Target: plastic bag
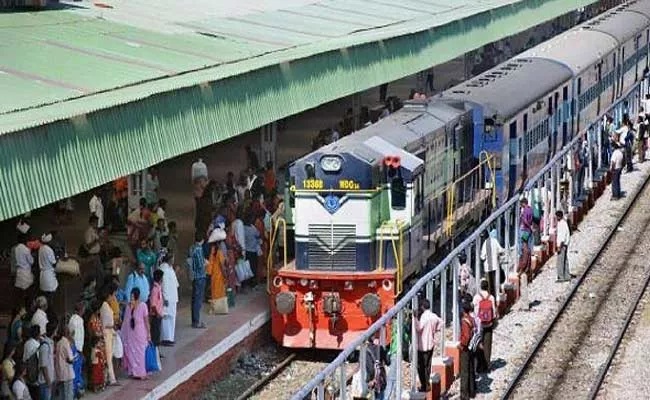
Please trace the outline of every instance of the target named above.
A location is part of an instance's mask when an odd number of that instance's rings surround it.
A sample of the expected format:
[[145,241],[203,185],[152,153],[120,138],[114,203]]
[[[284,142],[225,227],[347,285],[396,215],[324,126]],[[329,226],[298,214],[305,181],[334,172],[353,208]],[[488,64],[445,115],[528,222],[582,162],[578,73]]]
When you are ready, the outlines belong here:
[[158,356],[158,352],[155,346],[151,343],[149,343],[146,349],[145,354],[145,365],[147,373],[153,372],[157,372],[161,370],[160,365],[160,361]]
[[236,273],[238,281],[242,282],[253,277],[254,276],[250,266],[250,261],[243,259],[239,259],[235,268]]
[[120,336],[118,332],[115,332],[113,336],[113,344],[112,348],[113,352],[113,357],[119,359],[123,358],[123,344]]

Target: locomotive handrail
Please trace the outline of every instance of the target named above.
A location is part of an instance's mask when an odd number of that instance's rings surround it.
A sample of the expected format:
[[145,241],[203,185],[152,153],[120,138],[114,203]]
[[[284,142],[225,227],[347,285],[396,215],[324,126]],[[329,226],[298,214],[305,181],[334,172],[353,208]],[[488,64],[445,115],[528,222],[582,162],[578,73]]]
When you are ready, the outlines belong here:
[[[483,164],[487,164],[492,182],[492,196],[493,209],[496,205],[496,192],[494,189],[494,175],[491,162],[494,157],[483,150],[479,155],[479,164],[449,184],[441,193],[442,194],[446,192],[447,198],[447,217],[444,224],[444,228],[445,234],[450,238],[453,234],[453,230],[455,222],[454,217],[456,205],[456,188],[458,183],[478,172],[479,176],[478,183],[480,186],[482,182],[482,170]],[[485,153],[485,160],[481,159]],[[434,196],[434,200],[438,198]]]
[[286,233],[287,229],[286,221],[283,217],[278,217],[274,224],[275,226],[272,233],[271,238],[269,245],[269,253],[267,259],[267,294],[271,295],[271,274],[273,267],[273,258],[275,239],[276,238],[278,229],[281,223],[283,226],[283,234],[284,244],[283,249],[284,265],[286,268],[287,262],[287,249],[286,245],[287,241]]
[[447,215],[445,227],[445,232],[448,237],[451,237],[453,233],[453,227],[454,223],[453,219],[454,213],[454,209],[456,180],[448,185],[447,196]]
[[405,221],[397,220],[395,221],[385,221],[379,228],[380,235],[379,242],[379,254],[378,267],[379,271],[383,271],[384,268],[383,263],[383,258],[384,248],[383,244],[384,236],[387,232],[384,230],[390,229],[389,235],[393,236],[393,229],[397,229],[399,248],[397,248],[394,239],[390,239],[393,247],[393,252],[396,262],[396,270],[397,274],[396,279],[396,289],[397,295],[401,294],[403,287],[402,279],[403,277],[403,236],[404,228],[409,224]]
[[[485,161],[488,167],[490,174],[491,185],[492,193],[492,208],[496,207],[496,190],[494,190],[496,186],[496,181],[495,176],[494,167],[492,163],[494,156],[489,154],[485,149],[479,153],[479,166],[482,162],[480,161],[484,155],[485,157]],[[483,182],[480,170],[479,173],[479,182]]]

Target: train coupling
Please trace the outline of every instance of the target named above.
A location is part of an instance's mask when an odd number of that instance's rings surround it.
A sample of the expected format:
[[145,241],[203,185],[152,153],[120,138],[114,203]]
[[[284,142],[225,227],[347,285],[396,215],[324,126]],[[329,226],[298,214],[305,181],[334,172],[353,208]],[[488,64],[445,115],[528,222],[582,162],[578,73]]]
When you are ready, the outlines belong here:
[[330,322],[333,327],[335,325],[341,313],[342,309],[342,305],[339,293],[332,292],[323,295],[323,310],[326,315],[330,318]]

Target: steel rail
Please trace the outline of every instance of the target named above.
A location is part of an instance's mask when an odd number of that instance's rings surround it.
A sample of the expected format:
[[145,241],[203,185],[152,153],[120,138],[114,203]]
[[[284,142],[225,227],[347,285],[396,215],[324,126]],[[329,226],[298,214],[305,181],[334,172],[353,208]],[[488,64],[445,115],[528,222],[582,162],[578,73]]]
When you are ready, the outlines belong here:
[[252,396],[265,386],[269,381],[275,377],[287,367],[296,357],[296,353],[292,353],[279,364],[266,376],[265,376],[256,382],[249,388],[243,393],[237,397],[237,400],[244,400],[249,398]]
[[541,349],[549,336],[571,302],[580,287],[598,260],[607,248],[617,232],[620,226],[634,208],[637,201],[648,185],[650,181],[650,176],[645,179],[637,193],[633,196],[632,200],[627,208],[606,235],[606,239],[596,253],[590,259],[584,272],[583,272],[547,328],[537,342],[518,371],[516,375],[510,382],[505,392],[501,398],[504,400],[508,399],[513,395],[514,391]]
[[624,324],[617,337],[606,361],[600,368],[598,376],[591,388],[588,397],[589,400],[594,400],[597,396],[614,359],[626,334],[638,307],[646,292],[650,283],[650,273],[645,277],[645,281],[642,289],[628,311]]

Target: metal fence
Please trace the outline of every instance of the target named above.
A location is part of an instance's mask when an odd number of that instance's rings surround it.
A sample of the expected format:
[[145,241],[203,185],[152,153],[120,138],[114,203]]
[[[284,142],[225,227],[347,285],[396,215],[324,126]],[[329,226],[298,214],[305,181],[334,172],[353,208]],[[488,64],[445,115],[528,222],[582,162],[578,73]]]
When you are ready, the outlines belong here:
[[[462,254],[472,268],[476,283],[484,273],[481,251],[490,230],[496,230],[499,243],[504,249],[501,267],[506,277],[515,276],[520,244],[519,219],[521,198],[527,198],[531,204],[542,208],[539,234],[534,236],[535,245],[547,240],[554,231],[556,210],[563,210],[567,216],[588,194],[595,179],[603,179],[608,167],[607,159],[601,156],[606,150],[606,145],[600,138],[605,113],[612,113],[618,122],[623,113],[637,115],[641,93],[646,93],[648,83],[646,78],[637,84],[565,146],[533,177],[528,180],[522,193],[511,198],[490,215],[474,232],[448,254],[438,265],[417,281],[397,303],[349,346],[340,353],[337,358],[293,396],[292,400],[302,400],[307,398],[328,399],[348,399],[346,394],[350,371],[349,359],[358,353],[362,387],[367,391],[367,370],[366,365],[367,349],[372,343],[383,347],[389,340],[389,329],[395,356],[388,374],[388,389],[393,388],[390,393],[385,393],[384,399],[399,399],[405,389],[411,392],[417,392],[417,341],[416,322],[413,317],[409,327],[404,322],[418,311],[419,301],[423,296],[438,308],[438,314],[447,325],[451,322],[452,330],[449,339],[458,343],[460,322],[459,291],[459,258]],[[403,382],[403,357],[406,345],[410,356],[410,382]],[[434,357],[445,358],[446,334],[441,334]],[[587,148],[586,163],[579,166],[574,162],[580,148]],[[403,343],[403,328],[412,330],[410,343]],[[502,288],[501,273],[495,273],[496,288]],[[502,300],[503,292],[499,291],[498,300]],[[447,296],[449,287],[452,296]],[[452,314],[449,321],[448,313]]]

